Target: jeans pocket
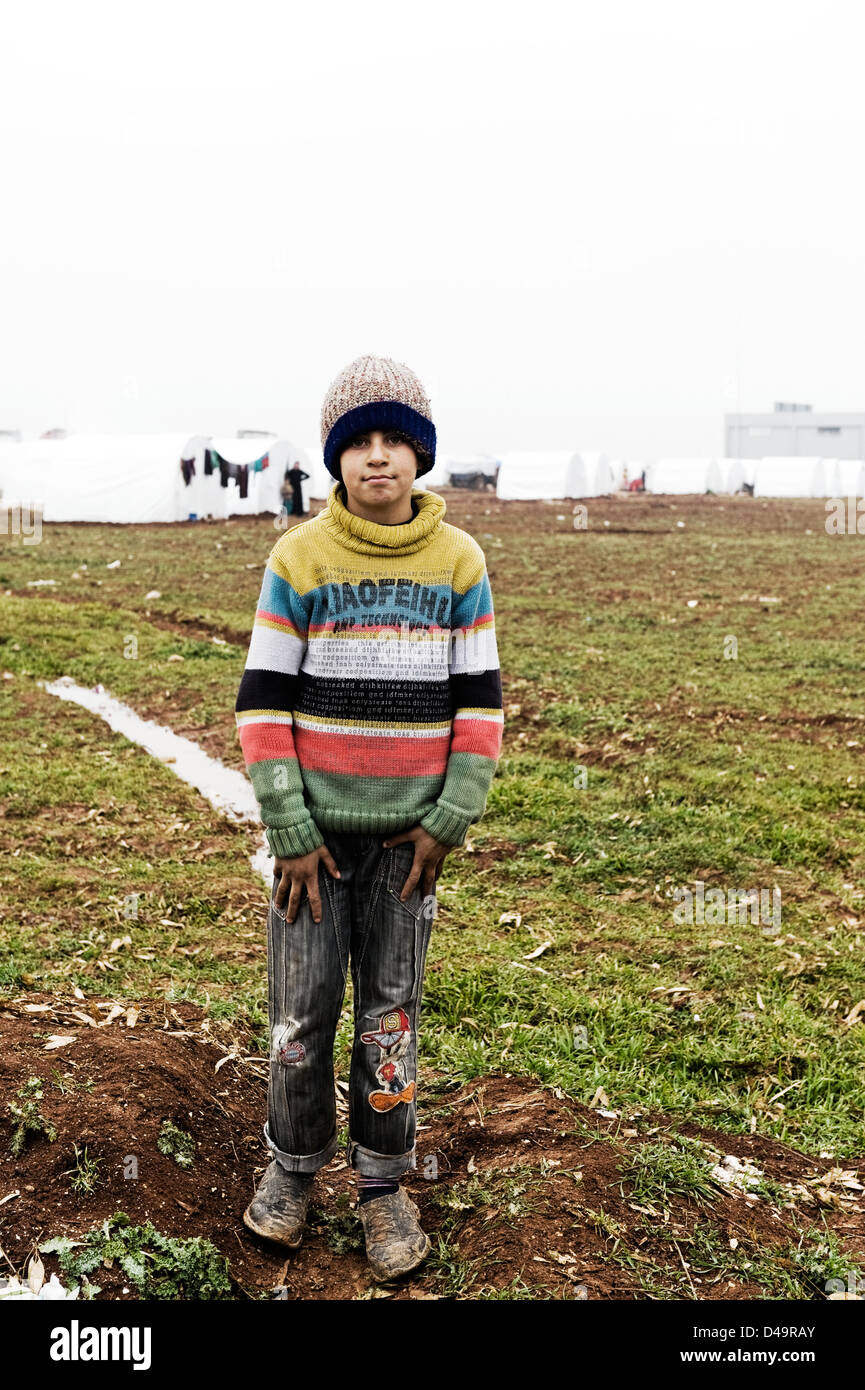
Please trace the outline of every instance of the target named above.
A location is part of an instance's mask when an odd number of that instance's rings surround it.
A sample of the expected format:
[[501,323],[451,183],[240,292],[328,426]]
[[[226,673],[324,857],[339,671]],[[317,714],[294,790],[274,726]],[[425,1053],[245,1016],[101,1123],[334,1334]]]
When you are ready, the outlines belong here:
[[[290,885],[281,910],[275,901],[280,879],[275,873],[271,890],[270,909],[274,917],[285,926],[294,926],[308,913],[311,919],[312,909],[307,887],[302,888],[293,923],[287,921],[287,912],[291,891]],[[318,886],[323,918],[326,907],[333,911],[333,901],[328,882],[329,876],[325,869],[321,860],[318,871]]]
[[400,895],[411,870],[413,862],[413,844],[401,844],[393,847],[391,863],[388,867],[386,889],[389,896],[395,902],[417,922],[435,917],[437,908],[436,893],[426,894],[422,888],[423,874],[407,899],[403,900]]
[[286,903],[281,910],[276,904],[276,893],[281,880],[280,874],[274,873],[271,890],[269,909],[271,914],[285,925],[287,898]]
[[408,914],[417,922],[427,910],[426,901],[419,887],[416,887],[406,900],[401,899],[399,890],[388,887],[387,892],[391,900],[397,904],[399,908]]
[[428,895],[423,889],[423,873],[406,899],[399,897],[400,896],[413,865],[410,859],[404,869],[393,864],[388,875],[387,887],[388,897],[417,922],[434,917],[437,910],[437,901],[435,901],[435,891]]

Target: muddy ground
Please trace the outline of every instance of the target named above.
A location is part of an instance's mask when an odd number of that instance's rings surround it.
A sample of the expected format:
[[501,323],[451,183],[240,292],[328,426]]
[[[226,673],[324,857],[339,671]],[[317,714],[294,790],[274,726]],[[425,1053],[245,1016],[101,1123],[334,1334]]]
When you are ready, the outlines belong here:
[[[370,1277],[359,1236],[354,1182],[341,1153],[318,1175],[310,1228],[300,1251],[289,1254],[247,1232],[240,1218],[269,1159],[260,1130],[265,1116],[266,1067],[193,1005],[137,1004],[138,1016],[122,1013],[109,1021],[112,1001],[106,996],[65,1000],[29,993],[0,1007],[0,1095],[12,1097],[31,1076],[44,1080],[43,1116],[57,1129],[55,1141],[36,1133],[17,1159],[9,1152],[12,1119],[0,1117],[0,1243],[6,1273],[23,1270],[36,1245],[54,1236],[81,1234],[118,1210],[171,1236],[207,1236],[228,1259],[238,1299],[272,1296],[280,1288],[289,1299],[472,1298],[527,1285],[535,1298],[637,1299],[667,1296],[704,1300],[764,1298],[766,1291],[743,1270],[692,1271],[688,1248],[708,1214],[726,1248],[782,1261],[802,1223],[832,1230],[848,1253],[865,1256],[865,1208],[857,1179],[865,1176],[865,1162],[845,1161],[843,1180],[830,1161],[810,1159],[771,1139],[726,1134],[650,1114],[605,1116],[557,1092],[505,1074],[482,1076],[457,1090],[435,1075],[422,1076],[417,1166],[405,1182],[434,1241],[434,1257],[409,1279],[380,1287]],[[703,1139],[721,1154],[751,1160],[767,1178],[790,1193],[790,1202],[718,1189],[708,1208],[680,1195],[655,1208],[634,1201],[618,1165],[648,1139],[673,1139],[677,1133]],[[86,1197],[69,1188],[75,1143],[102,1159],[99,1188]],[[187,1170],[156,1146],[165,1119],[194,1136],[196,1156]],[[99,1269],[100,1299],[138,1297],[118,1268]],[[668,1265],[674,1251],[682,1268],[681,1287],[661,1293],[653,1274]],[[46,1275],[60,1271],[56,1256],[44,1256]],[[127,1178],[130,1155],[137,1161],[137,1178]],[[47,1045],[58,1036],[74,1040],[56,1048]],[[340,1119],[346,1110],[338,1084]]]

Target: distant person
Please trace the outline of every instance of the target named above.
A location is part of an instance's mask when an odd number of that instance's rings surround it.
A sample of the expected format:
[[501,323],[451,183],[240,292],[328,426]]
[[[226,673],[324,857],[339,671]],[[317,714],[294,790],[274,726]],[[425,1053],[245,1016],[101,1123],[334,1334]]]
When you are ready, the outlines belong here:
[[290,469],[286,468],[283,482],[280,487],[280,494],[282,501],[282,510],[286,515],[290,515],[293,496],[293,490],[290,478]]
[[299,463],[295,462],[293,466],[285,470],[284,481],[281,488],[284,509],[290,515],[305,516],[302,491],[302,482],[308,479],[309,475],[301,469]]

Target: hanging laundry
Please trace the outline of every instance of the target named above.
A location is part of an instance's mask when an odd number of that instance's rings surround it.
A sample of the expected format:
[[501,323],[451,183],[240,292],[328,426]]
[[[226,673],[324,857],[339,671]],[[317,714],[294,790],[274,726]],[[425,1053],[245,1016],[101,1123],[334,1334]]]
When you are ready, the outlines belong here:
[[246,498],[248,493],[249,476],[251,472],[259,472],[269,466],[269,454],[264,455],[253,463],[241,465],[227,462],[215,449],[206,449],[205,453],[204,472],[208,476],[218,468],[220,475],[220,487],[227,487],[229,482],[233,480],[238,483],[241,498]]
[[193,457],[192,459],[181,459],[180,463],[180,467],[184,480],[185,485],[189,486],[192,478],[195,474],[195,461]]

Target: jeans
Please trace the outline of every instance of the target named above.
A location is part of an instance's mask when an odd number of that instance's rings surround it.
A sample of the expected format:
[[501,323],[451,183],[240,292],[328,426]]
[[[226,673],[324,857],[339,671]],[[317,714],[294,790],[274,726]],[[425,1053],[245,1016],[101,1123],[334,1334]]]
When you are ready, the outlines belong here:
[[326,845],[342,875],[336,880],[320,860],[317,868],[322,920],[315,924],[305,890],[293,924],[289,924],[273,902],[279,878],[274,875],[268,919],[268,989],[270,1056],[266,1142],[274,1157],[290,1172],[314,1173],[332,1158],[338,1147],[332,1048],[342,1008],[350,960],[354,995],[354,1037],[350,1071],[348,1161],[357,1173],[394,1179],[415,1166],[417,1063],[417,1034],[425,963],[436,907],[435,894],[424,896],[422,878],[404,903],[398,900],[413,862],[414,844],[408,840],[384,849],[384,835],[323,831]]

